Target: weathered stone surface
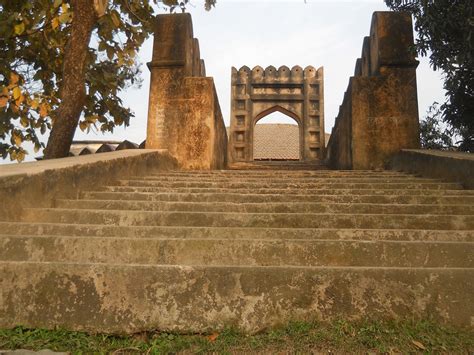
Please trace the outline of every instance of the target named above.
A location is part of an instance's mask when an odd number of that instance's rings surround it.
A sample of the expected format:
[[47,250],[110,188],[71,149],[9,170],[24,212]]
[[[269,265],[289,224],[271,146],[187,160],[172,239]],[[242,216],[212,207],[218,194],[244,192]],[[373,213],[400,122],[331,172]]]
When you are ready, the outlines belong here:
[[471,301],[473,267],[474,191],[462,190],[460,185],[386,171],[168,171],[134,175],[117,180],[107,186],[56,200],[53,208],[27,208],[21,220],[0,222],[0,315],[0,327],[25,326],[51,328],[57,326],[81,330],[122,333],[153,329],[192,332],[214,331],[233,326],[252,332],[294,320],[332,320],[336,318],[431,318],[441,322],[472,327],[473,306]]
[[392,169],[419,174],[423,176],[461,183],[465,188],[474,189],[474,154],[470,153],[437,151],[431,150],[404,150],[394,155],[391,160],[390,165]]
[[311,66],[304,68],[295,65],[291,70],[284,65],[278,69],[272,66],[265,68],[258,66],[251,70],[245,66],[238,70],[232,67],[231,123],[229,141],[229,162],[248,162],[254,160],[254,131],[256,123],[261,119],[274,112],[278,111],[294,119],[299,126],[300,160],[306,162],[323,160],[325,155],[324,108],[324,77],[323,68],[316,69]]
[[168,169],[176,167],[176,161],[164,151],[150,150],[122,150],[122,151],[51,160],[13,165],[0,165],[0,219],[15,217],[21,215],[22,208],[29,206],[51,206],[53,199],[62,197],[77,198],[78,189],[86,189],[98,185],[110,183],[118,178],[144,173],[152,169]]
[[5,316],[0,319],[0,327],[10,327],[17,324],[51,328],[57,326],[80,330],[115,332],[133,332],[150,329],[198,332],[220,329],[233,325],[250,332],[256,331],[291,320],[328,320],[343,316],[350,319],[399,317],[402,313],[417,318],[429,315],[435,320],[472,327],[473,306],[471,299],[474,289],[470,271],[466,269],[424,269],[408,270],[388,268],[373,268],[224,267],[121,265],[0,262],[0,312]]
[[193,38],[192,20],[190,14],[174,14],[170,15],[158,15],[155,27],[155,40],[152,60],[149,64],[151,77],[146,147],[156,149],[167,149],[178,161],[183,169],[219,169],[226,167],[227,157],[227,135],[214,85],[212,78],[204,78],[205,72],[204,63],[200,58],[199,44],[197,39]]
[[289,240],[285,238],[262,240],[258,239],[202,238],[194,238],[184,239],[115,237],[103,238],[53,236],[11,236],[0,238],[0,260],[9,261],[127,264],[168,265],[245,266],[278,266],[333,267],[342,266],[347,267],[355,265],[369,267],[433,267],[474,268],[474,244],[469,242],[449,241],[434,242],[422,241],[381,241],[321,240]]
[[364,40],[361,60],[356,65],[355,76],[351,78],[328,145],[328,161],[331,167],[341,169],[376,169],[385,167],[392,155],[404,148],[419,148],[419,129],[416,78],[417,63],[411,50],[413,43],[413,35],[410,15],[402,13],[384,12],[375,12],[372,20],[371,35]]
[[87,224],[67,224],[8,222],[0,222],[1,231],[3,236],[78,236],[126,238],[150,238],[195,239],[203,238],[216,239],[222,238],[231,239],[254,239],[262,240],[275,239],[326,240],[344,240],[381,241],[385,240],[396,241],[451,241],[468,242],[472,241],[472,231],[447,230],[391,229],[383,229],[319,228],[266,228],[256,227],[252,228],[244,227],[208,227],[164,226],[122,226]]
[[180,99],[170,99],[165,106],[166,115],[167,119],[165,123],[166,130],[170,138],[168,145],[169,152],[180,162],[180,168],[194,170],[216,169],[225,168],[227,161],[227,136],[216,92],[212,78],[196,78],[188,77],[183,80]]

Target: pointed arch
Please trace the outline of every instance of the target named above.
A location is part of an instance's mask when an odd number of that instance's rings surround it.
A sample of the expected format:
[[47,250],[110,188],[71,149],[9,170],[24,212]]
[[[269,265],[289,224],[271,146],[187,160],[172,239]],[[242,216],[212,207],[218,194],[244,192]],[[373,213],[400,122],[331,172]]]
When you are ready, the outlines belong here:
[[301,123],[301,121],[298,115],[297,115],[293,112],[284,108],[279,105],[276,105],[263,111],[262,112],[255,116],[254,120],[253,125],[257,124],[257,122],[268,115],[275,112],[279,112],[294,119],[299,126]]

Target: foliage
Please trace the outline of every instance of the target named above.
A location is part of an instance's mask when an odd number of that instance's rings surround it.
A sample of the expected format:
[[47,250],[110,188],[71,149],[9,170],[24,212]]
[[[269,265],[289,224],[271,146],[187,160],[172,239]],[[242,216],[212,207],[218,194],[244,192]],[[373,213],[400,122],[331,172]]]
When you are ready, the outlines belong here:
[[56,351],[69,351],[74,354],[89,353],[139,354],[200,353],[310,353],[321,351],[328,353],[374,353],[470,353],[474,346],[472,330],[462,329],[443,326],[427,321],[352,321],[338,320],[331,323],[305,322],[293,322],[284,327],[277,328],[253,335],[247,335],[231,329],[225,330],[219,333],[196,335],[186,335],[158,332],[146,332],[128,336],[118,336],[103,334],[88,334],[80,332],[61,330],[28,329],[20,327],[9,330],[0,330],[0,349],[27,349],[38,350],[47,348]]
[[[70,5],[71,0],[0,0],[0,156],[22,161],[27,153],[23,146],[24,141],[32,142],[36,152],[45,147],[39,137],[49,131],[56,118],[56,113],[61,101],[60,91],[62,78],[64,53],[74,15]],[[116,126],[127,125],[133,116],[132,110],[124,106],[119,94],[130,85],[140,85],[140,65],[136,57],[137,51],[152,32],[152,27],[154,16],[158,9],[158,0],[112,0],[97,22],[89,48],[86,81],[87,98],[84,104],[82,120],[78,123],[81,130],[88,131],[93,128],[103,132],[113,131]],[[206,0],[206,9],[215,4],[215,0]]]
[[467,0],[384,0],[388,7],[397,11],[407,11],[413,14],[415,21],[415,28],[418,34],[416,46],[420,55],[429,56],[431,64],[434,70],[441,69],[444,73],[444,87],[446,91],[446,101],[441,108],[443,112],[443,120],[452,127],[456,134],[462,136],[462,141],[458,149],[474,152],[474,17],[474,1]]
[[439,104],[435,102],[428,110],[427,115],[424,120],[420,121],[420,130],[421,146],[426,149],[437,149],[444,150],[448,149],[453,148],[453,142],[451,132],[447,129],[443,127],[441,122],[442,114]]

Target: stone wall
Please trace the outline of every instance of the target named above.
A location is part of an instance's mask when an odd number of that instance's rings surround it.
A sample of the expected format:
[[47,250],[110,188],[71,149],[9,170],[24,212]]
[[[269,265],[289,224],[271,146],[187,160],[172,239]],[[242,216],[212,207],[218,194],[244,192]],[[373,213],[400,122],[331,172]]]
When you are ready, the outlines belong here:
[[364,39],[361,59],[357,60],[354,76],[350,79],[327,149],[327,159],[331,168],[342,169],[376,169],[385,167],[392,155],[402,149],[419,148],[419,125],[416,78],[417,63],[413,49],[413,32],[410,14],[389,12],[377,12],[373,14],[370,36]]
[[396,170],[431,178],[441,179],[445,181],[460,183],[467,189],[474,189],[474,154],[470,153],[445,151],[422,149],[416,150],[403,150],[394,155],[390,161],[389,168]]
[[90,190],[113,182],[119,179],[124,179],[146,173],[150,171],[176,169],[178,163],[165,150],[140,150],[124,150],[106,153],[86,155],[66,158],[0,166],[0,220],[15,219],[22,215],[23,208],[30,207],[52,207],[56,198],[77,198],[81,190]]
[[215,89],[213,79],[205,77],[205,65],[200,56],[199,43],[193,36],[192,20],[189,14],[158,15],[155,27],[155,38],[152,61],[149,65],[151,77],[147,134],[146,149],[167,149],[178,161],[181,167],[185,169],[220,169],[226,167],[227,149],[227,135]]

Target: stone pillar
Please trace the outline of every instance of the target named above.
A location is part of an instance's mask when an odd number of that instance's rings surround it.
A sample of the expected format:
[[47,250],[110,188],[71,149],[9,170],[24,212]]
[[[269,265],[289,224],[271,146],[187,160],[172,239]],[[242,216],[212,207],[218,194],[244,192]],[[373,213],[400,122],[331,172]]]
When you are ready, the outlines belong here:
[[200,56],[199,43],[193,36],[192,20],[189,14],[158,15],[155,27],[155,39],[152,60],[149,64],[151,75],[150,92],[146,148],[153,149],[166,149],[178,162],[181,168],[205,170],[210,169],[221,169],[226,167],[227,149],[227,136],[213,80],[212,78],[205,78],[205,65]]
[[392,155],[403,149],[418,148],[420,144],[416,76],[417,61],[413,49],[414,42],[411,17],[408,13],[377,12],[373,14],[370,37],[364,39],[361,59],[357,60],[354,77],[350,79],[349,85],[328,145],[328,159],[331,166],[338,169],[376,169],[385,167]]
[[198,70],[194,68],[197,61],[194,56],[194,46],[198,48],[197,41],[193,37],[193,33],[192,22],[190,14],[158,15],[155,26],[155,35],[152,61],[148,64],[151,74],[146,149],[168,149],[169,141],[168,126],[170,123],[166,121],[165,107],[168,101],[180,95],[181,85],[185,77],[193,76]]

